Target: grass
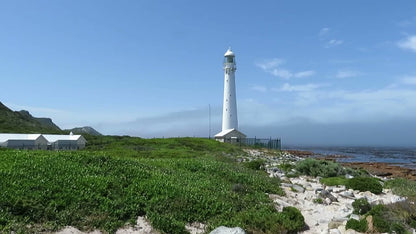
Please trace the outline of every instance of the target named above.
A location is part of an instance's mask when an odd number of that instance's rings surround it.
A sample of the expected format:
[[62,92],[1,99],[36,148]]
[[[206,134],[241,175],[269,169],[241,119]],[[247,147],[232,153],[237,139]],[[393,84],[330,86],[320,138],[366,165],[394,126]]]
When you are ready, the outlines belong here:
[[406,197],[414,201],[416,201],[416,181],[407,180],[402,178],[395,178],[397,179],[390,180],[385,183],[385,187],[388,188],[392,189],[393,192],[398,195]]
[[325,185],[330,186],[346,185],[348,180],[345,176],[341,176],[337,177],[332,177],[322,178],[321,177],[320,182]]
[[[278,178],[270,178],[262,171],[256,171],[235,162],[233,157],[243,153],[240,148],[206,139],[183,138],[167,139],[145,139],[126,137],[88,137],[89,145],[88,149],[81,151],[34,151],[0,150],[0,232],[12,232],[22,233],[58,230],[64,226],[71,225],[83,230],[97,229],[113,232],[128,222],[133,222],[139,215],[146,215],[154,227],[166,233],[186,233],[185,224],[192,222],[202,222],[208,224],[208,231],[220,225],[237,226],[259,233],[272,233],[276,231],[295,232],[303,222],[295,211],[277,212],[266,193],[283,194]],[[291,225],[286,224],[293,217],[297,217]]]

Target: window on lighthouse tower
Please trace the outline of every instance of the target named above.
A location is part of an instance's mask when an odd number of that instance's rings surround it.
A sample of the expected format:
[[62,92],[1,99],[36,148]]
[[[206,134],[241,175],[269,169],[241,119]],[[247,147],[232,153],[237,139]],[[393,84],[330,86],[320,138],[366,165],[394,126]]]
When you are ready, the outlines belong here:
[[229,56],[225,57],[225,63],[233,63],[233,57],[227,57]]

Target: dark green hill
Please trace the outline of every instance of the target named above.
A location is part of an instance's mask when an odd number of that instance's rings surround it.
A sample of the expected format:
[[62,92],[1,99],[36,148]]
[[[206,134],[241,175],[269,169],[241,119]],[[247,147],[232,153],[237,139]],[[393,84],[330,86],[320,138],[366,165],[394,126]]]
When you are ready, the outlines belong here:
[[94,136],[99,136],[103,135],[101,133],[97,131],[93,128],[89,126],[84,126],[86,127],[80,127],[69,129],[64,130],[68,132],[73,132],[75,134],[88,134]]
[[36,118],[32,116],[29,112],[24,110],[20,111],[13,111],[4,105],[0,101],[0,132],[3,133],[62,133],[62,130],[58,126],[53,123],[51,119],[47,118]]

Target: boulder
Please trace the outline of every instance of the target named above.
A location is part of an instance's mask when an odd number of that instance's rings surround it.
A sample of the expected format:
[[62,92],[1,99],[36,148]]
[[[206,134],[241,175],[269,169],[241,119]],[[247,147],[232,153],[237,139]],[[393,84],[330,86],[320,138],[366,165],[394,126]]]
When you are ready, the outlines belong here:
[[246,234],[246,233],[242,228],[238,227],[231,228],[223,226],[221,226],[210,232],[210,234]]
[[341,234],[341,231],[337,229],[330,229],[329,232],[329,234]]
[[295,191],[302,193],[304,193],[305,190],[302,186],[294,184],[292,187]]
[[341,192],[339,195],[345,198],[351,199],[355,199],[354,193],[351,191],[343,191],[345,192]]
[[331,229],[336,229],[340,226],[343,225],[344,221],[337,221],[333,220],[328,223],[328,228]]
[[332,202],[338,202],[337,198],[332,195],[331,193],[326,190],[322,190],[320,193],[320,196],[325,199],[325,198],[329,198]]

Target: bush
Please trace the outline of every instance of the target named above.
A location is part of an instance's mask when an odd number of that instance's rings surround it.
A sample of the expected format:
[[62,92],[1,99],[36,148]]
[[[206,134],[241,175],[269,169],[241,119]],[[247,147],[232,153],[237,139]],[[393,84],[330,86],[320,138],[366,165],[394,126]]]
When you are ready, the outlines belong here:
[[323,198],[317,198],[313,200],[313,202],[319,204],[323,204],[324,203],[322,199]]
[[320,160],[319,160],[308,158],[297,163],[296,168],[296,170],[303,174],[311,176],[332,177],[338,176],[344,174],[344,169],[338,164],[330,161]]
[[346,185],[348,180],[348,179],[344,178],[346,177],[341,176],[339,177],[331,177],[319,179],[321,183],[326,185],[329,186]]
[[393,192],[398,195],[407,197],[411,199],[416,200],[416,181],[413,181],[400,178],[395,178],[397,179],[393,179],[386,182],[385,187],[388,188],[392,189]]
[[375,229],[379,232],[390,232],[390,222],[383,217],[383,215],[387,213],[388,210],[387,209],[385,205],[380,204],[372,207],[372,208],[368,213],[373,216],[373,222]]
[[369,191],[375,194],[380,194],[382,191],[382,186],[376,178],[368,177],[356,177],[349,180],[348,181],[346,185],[348,189],[349,188],[350,188],[354,190],[365,191]]
[[277,167],[281,169],[283,171],[287,173],[287,172],[292,171],[290,170],[295,168],[295,166],[293,164],[289,163],[282,163],[277,166]]
[[398,234],[405,234],[406,232],[406,230],[402,224],[398,223],[393,223],[391,228],[392,230],[393,231]]
[[260,170],[264,169],[265,163],[265,161],[261,159],[254,159],[256,160],[247,161],[249,162],[244,162],[244,166],[251,169],[256,170]]
[[304,222],[304,218],[300,211],[297,208],[293,207],[284,207],[282,211],[284,218],[283,226],[290,232],[288,233],[296,233],[304,228],[305,224]]
[[353,219],[349,219],[347,222],[346,227],[347,231],[348,229],[352,229],[359,232],[366,232],[367,228],[368,228],[367,221],[364,219],[360,220],[360,221]]
[[355,200],[352,204],[352,205],[354,209],[353,213],[355,214],[359,214],[361,215],[366,213],[370,211],[371,210],[371,206],[368,202],[366,198],[362,198]]

